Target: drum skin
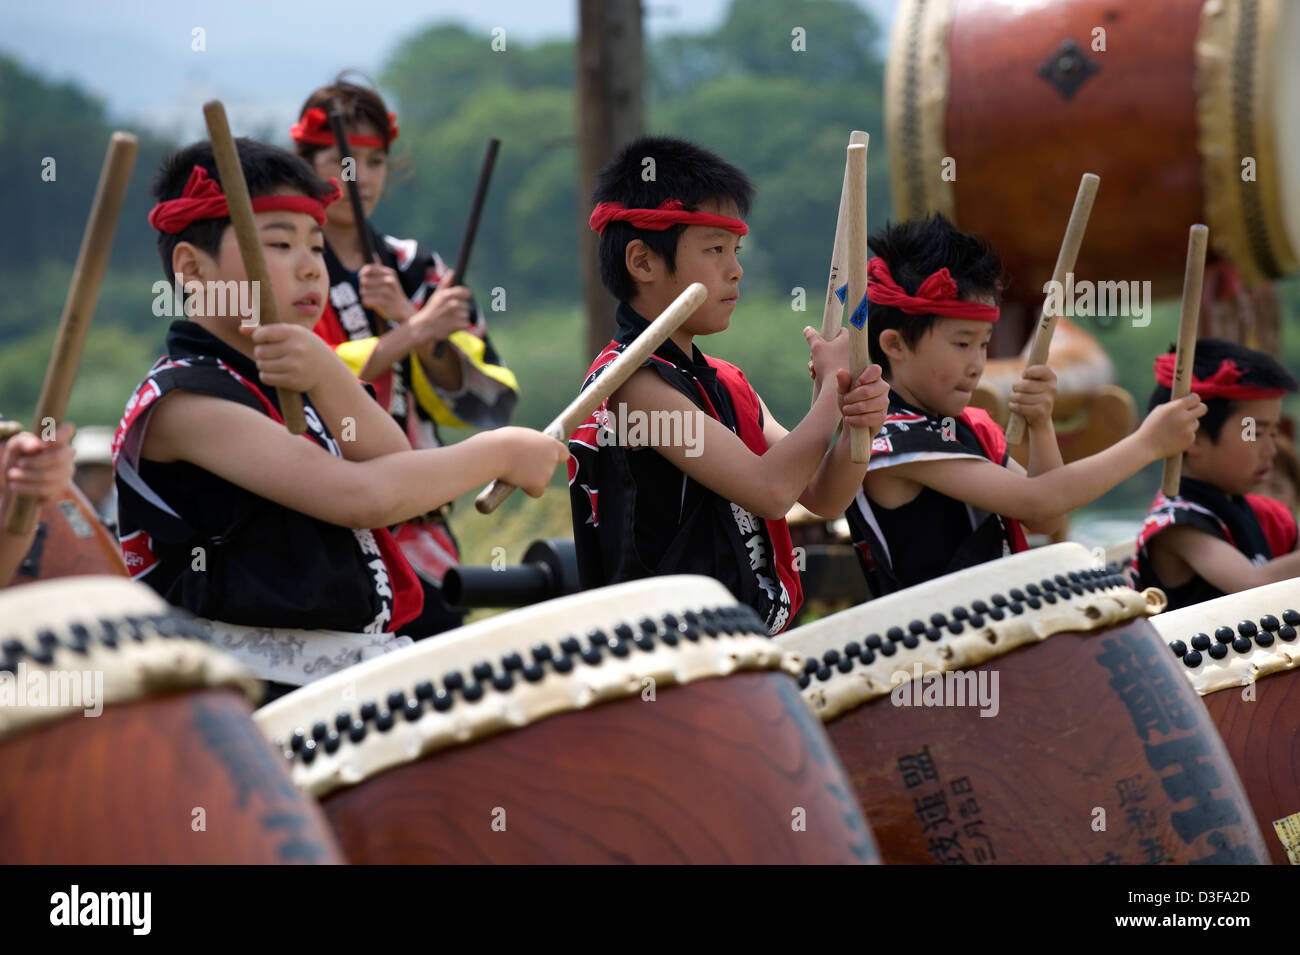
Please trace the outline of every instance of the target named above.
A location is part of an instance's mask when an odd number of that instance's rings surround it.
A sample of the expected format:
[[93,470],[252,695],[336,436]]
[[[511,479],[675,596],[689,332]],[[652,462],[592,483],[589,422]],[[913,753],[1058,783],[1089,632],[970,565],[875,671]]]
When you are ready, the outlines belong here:
[[1286,865],[1289,860],[1281,842],[1273,831],[1273,822],[1300,813],[1300,670],[1270,675],[1252,686],[1253,700],[1243,698],[1243,689],[1231,688],[1209,694],[1202,699],[1233,761],[1261,827],[1264,831],[1270,857],[1275,864]]
[[234,690],[213,688],[107,705],[98,717],[69,716],[0,741],[0,864],[60,864],[64,865],[336,863],[342,860],[318,806],[294,787],[283,762],[250,720],[251,706]]
[[868,863],[880,859],[822,727],[801,699],[793,679],[781,672],[745,672],[659,689],[653,702],[636,696],[556,716],[401,766],[325,797],[322,805],[348,860],[354,863]]
[[128,576],[119,548],[78,488],[70,483],[64,496],[40,509],[36,538],[25,559],[14,574],[9,586],[17,586],[62,577],[93,575],[111,575]]
[[[901,706],[887,695],[840,715],[826,725],[887,863],[1052,864],[1255,863],[1269,858],[1247,798],[1208,713],[1147,620],[1140,618],[1093,633],[1060,633],[972,668],[977,673],[997,674],[997,715],[983,718],[977,706]],[[913,683],[906,683],[894,691],[915,702]]]

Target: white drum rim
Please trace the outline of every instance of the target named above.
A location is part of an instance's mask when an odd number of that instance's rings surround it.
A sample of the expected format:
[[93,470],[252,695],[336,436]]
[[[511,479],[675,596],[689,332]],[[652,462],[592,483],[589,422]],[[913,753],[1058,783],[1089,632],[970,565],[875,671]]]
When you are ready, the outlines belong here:
[[[1111,571],[1081,544],[1067,542],[1003,557],[878,598],[788,632],[775,640],[800,666],[799,686],[806,701],[824,722],[892,691],[897,685],[928,674],[966,669],[1057,633],[1093,631],[1160,612],[1165,606],[1165,595],[1154,587],[1140,593],[1132,589],[1123,573]],[[880,650],[867,654],[873,637],[878,639]],[[931,614],[942,615],[943,623],[931,621]],[[999,608],[995,595],[1005,602]]]
[[[272,702],[254,714],[254,721],[287,758],[296,784],[319,797],[446,748],[536,723],[547,717],[643,693],[648,685],[667,687],[746,670],[794,670],[750,606],[739,604],[727,588],[713,578],[679,575],[634,581],[584,592],[493,617],[335,673]],[[642,617],[653,623],[652,634],[641,628]],[[361,723],[358,739],[350,730]],[[461,677],[448,683],[451,670]]]
[[[232,659],[204,642],[188,612],[172,607],[145,585],[123,577],[94,575],[42,581],[0,592],[0,706],[0,741],[33,728],[92,710],[187,689],[230,688],[242,693],[253,706],[261,700],[262,686]],[[77,687],[77,703],[54,704],[44,684]],[[88,700],[82,683],[91,678],[93,702]]]
[[[1180,657],[1180,667],[1200,695],[1246,686],[1263,677],[1300,667],[1300,594],[1294,579],[1254,588],[1160,614],[1152,618],[1153,625],[1175,655]],[[1225,646],[1222,657],[1217,658],[1192,646],[1192,638],[1203,634],[1209,641],[1208,647]],[[1232,643],[1220,639],[1218,631],[1222,627],[1231,631]],[[1284,628],[1289,628],[1291,639],[1283,639]],[[1179,641],[1184,653],[1177,653]]]

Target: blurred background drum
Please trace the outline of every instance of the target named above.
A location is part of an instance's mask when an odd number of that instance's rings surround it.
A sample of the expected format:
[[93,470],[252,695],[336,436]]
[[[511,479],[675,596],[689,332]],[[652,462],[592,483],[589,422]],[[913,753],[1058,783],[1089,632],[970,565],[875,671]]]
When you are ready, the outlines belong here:
[[116,575],[125,578],[128,574],[120,548],[79,489],[71,483],[61,498],[41,508],[33,544],[9,583],[10,587],[64,577],[94,575]]
[[879,855],[834,752],[756,616],[711,578],[677,576],[638,581],[577,594],[487,619],[323,678],[258,710],[256,722],[283,750],[296,782],[319,798],[349,861],[356,863],[875,862]]
[[142,585],[113,577],[80,577],[0,592],[0,819],[0,864],[119,865],[318,863],[341,861],[319,808],[294,787],[281,760],[249,719],[261,688],[232,661],[193,636],[192,621]]
[[1300,674],[1296,669],[1300,664],[1300,582],[1288,580],[1215,599],[1153,617],[1151,621],[1202,698],[1233,760],[1265,836],[1272,862],[1300,864]]
[[793,630],[775,642],[806,660],[800,681],[805,698],[826,725],[887,863],[1026,864],[1250,863],[1267,861],[1267,852],[1238,777],[1209,716],[1146,618],[1165,604],[1159,590],[1139,594],[1077,544],[1060,544],[986,563],[879,599]]
[[1198,222],[1209,225],[1212,254],[1203,306],[1208,332],[1268,350],[1277,347],[1278,315],[1269,282],[1300,269],[1300,62],[1300,5],[1288,0],[1151,0],[1122,4],[1107,0],[1059,0],[1029,4],[986,0],[902,0],[897,11],[886,77],[886,115],[896,210],[902,219],[940,210],[963,229],[988,236],[1005,260],[1013,281],[991,354],[1011,356],[1023,345],[1051,274],[1080,175],[1098,173],[1101,185],[1075,271],[1077,280],[1151,282],[1155,298],[1174,297],[1182,285],[1187,227]]

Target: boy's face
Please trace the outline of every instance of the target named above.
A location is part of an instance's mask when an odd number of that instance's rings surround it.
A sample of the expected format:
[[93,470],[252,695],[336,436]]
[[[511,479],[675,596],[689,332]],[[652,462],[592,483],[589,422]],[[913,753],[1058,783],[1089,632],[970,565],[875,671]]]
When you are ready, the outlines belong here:
[[[891,385],[897,384],[903,397],[935,415],[956,417],[966,408],[985,368],[988,344],[992,335],[993,323],[979,320],[938,317],[927,333],[918,341],[914,350],[907,347],[896,333],[897,343],[894,350],[886,348],[891,368]],[[986,304],[995,304],[991,296],[975,296],[971,299]],[[882,345],[891,332],[882,334]]]
[[[361,194],[363,208],[367,217],[372,215],[382,194],[388,169],[388,153],[380,148],[349,145],[355,164],[355,178]],[[337,147],[332,145],[315,153],[311,165],[316,174],[323,179],[337,178],[345,193],[347,188]],[[330,226],[354,228],[353,208],[345,196],[343,200],[333,203],[327,210],[327,220]],[[367,122],[348,127],[349,136],[380,136],[380,132]]]
[[1275,436],[1281,413],[1282,398],[1234,402],[1215,442],[1203,431],[1198,431],[1194,444],[1186,453],[1186,470],[1188,475],[1210,483],[1228,495],[1241,495],[1255,491],[1256,486],[1269,477],[1276,452]]
[[[738,258],[742,237],[734,233],[710,226],[688,225],[681,233],[676,251],[674,272],[669,274],[662,259],[647,252],[654,260],[654,281],[662,287],[653,291],[643,285],[641,289],[656,310],[645,317],[651,320],[693,282],[703,283],[709,292],[707,298],[681,327],[680,332],[690,336],[712,334],[723,331],[729,326],[739,295],[739,283],[743,273]],[[700,203],[698,210],[739,219],[739,211],[733,201]]]
[[[253,213],[273,290],[259,289],[262,301],[272,290],[279,321],[312,327],[324,312],[328,283],[324,259],[324,235],[315,218],[305,213],[275,210]],[[247,277],[234,228],[226,227],[215,259],[186,242],[179,245],[172,255],[176,270],[182,272],[186,281],[196,279],[202,282],[247,282]],[[246,316],[225,315],[236,322]],[[251,288],[242,294],[251,303]]]

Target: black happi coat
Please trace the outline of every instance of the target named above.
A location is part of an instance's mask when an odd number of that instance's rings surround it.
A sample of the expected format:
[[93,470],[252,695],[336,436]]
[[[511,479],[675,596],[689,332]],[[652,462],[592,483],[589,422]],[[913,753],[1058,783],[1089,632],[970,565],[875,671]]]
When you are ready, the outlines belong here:
[[1228,542],[1258,565],[1295,550],[1298,528],[1294,516],[1278,501],[1255,494],[1230,497],[1212,485],[1194,478],[1182,477],[1178,495],[1172,498],[1158,493],[1140,531],[1132,567],[1137,588],[1158,587],[1166,593],[1169,611],[1223,596],[1224,592],[1197,574],[1180,586],[1170,587],[1162,582],[1154,570],[1149,545],[1162,532],[1173,526],[1191,526]]
[[[413,573],[386,530],[355,530],[327,523],[272,502],[185,461],[166,463],[143,460],[139,454],[153,403],[174,389],[231,400],[280,420],[275,389],[261,386],[254,362],[191,321],[176,321],[168,329],[166,357],[159,360],[131,398],[113,442],[123,554],[132,577],[148,584],[169,602],[197,614],[236,624],[377,633],[392,631],[419,612],[421,594]],[[308,431],[302,436],[341,457],[338,445],[304,395]]]
[[[649,576],[700,574],[720,580],[738,600],[754,608],[771,633],[780,633],[797,611],[803,599],[785,521],[765,521],[696,482],[652,449],[630,450],[617,445],[618,410],[605,403],[569,437],[569,481],[575,543],[582,587],[590,588]],[[735,366],[706,356],[693,346],[689,357],[669,339],[644,363],[695,405],[739,435],[751,449],[761,454],[762,413],[756,394]],[[595,361],[583,389],[649,324],[626,303],[617,307],[617,336]]]

